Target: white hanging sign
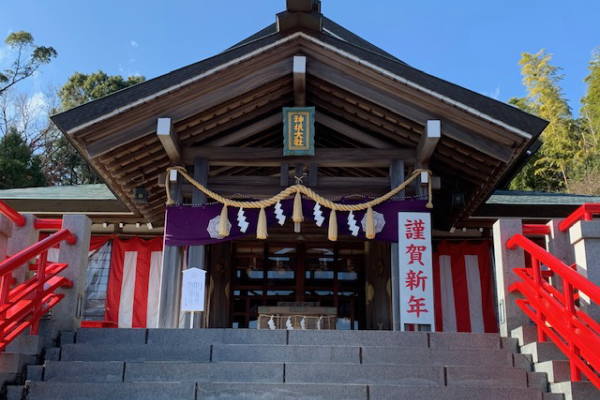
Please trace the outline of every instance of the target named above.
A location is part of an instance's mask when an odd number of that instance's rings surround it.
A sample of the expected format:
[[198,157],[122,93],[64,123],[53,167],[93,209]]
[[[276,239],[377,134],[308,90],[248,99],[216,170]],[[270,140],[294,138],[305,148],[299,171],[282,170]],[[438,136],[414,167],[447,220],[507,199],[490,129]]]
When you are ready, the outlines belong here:
[[398,238],[400,313],[401,331],[405,330],[405,324],[417,324],[430,325],[432,332],[435,328],[433,286],[432,261],[431,218],[430,213],[399,212],[398,217]]
[[181,311],[188,312],[204,311],[205,285],[205,279],[206,271],[198,268],[191,268],[183,271],[183,277],[181,297]]

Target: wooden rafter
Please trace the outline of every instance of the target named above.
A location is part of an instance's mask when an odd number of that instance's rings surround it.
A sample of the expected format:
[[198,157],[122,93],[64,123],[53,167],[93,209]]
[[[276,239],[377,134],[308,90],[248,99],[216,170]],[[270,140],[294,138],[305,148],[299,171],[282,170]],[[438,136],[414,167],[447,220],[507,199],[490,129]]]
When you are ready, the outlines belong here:
[[[391,159],[402,159],[411,164],[415,162],[415,149],[398,148],[389,149],[336,148],[338,149],[318,148],[314,157],[294,157],[293,162],[316,162],[319,166],[348,167],[377,167],[388,166]],[[184,149],[183,154],[183,159],[186,164],[191,164],[196,157],[202,157],[208,160],[212,166],[274,166],[279,167],[283,160],[281,148],[223,147],[196,147]]]
[[160,141],[170,160],[175,164],[179,164],[181,161],[181,147],[175,133],[174,132],[171,118],[159,118],[157,122],[156,134]]
[[424,168],[427,168],[432,155],[437,145],[441,138],[441,121],[437,120],[429,120],[426,124],[426,128],[425,133],[422,137],[417,148],[417,166]]
[[305,56],[293,56],[293,72],[294,92],[294,96],[295,106],[302,107],[306,106],[306,74],[307,60]]
[[225,136],[209,141],[206,145],[213,146],[228,146],[237,142],[243,140],[260,133],[282,123],[282,114],[279,112],[242,128]]
[[394,147],[388,143],[358,129],[353,126],[349,125],[321,112],[316,112],[316,122],[321,124],[337,132],[342,135],[347,136],[365,145],[378,149],[384,149]]
[[[277,79],[292,73],[289,61],[281,61],[272,64],[262,69],[250,72],[239,79],[215,89],[203,96],[199,96],[192,101],[162,110],[163,113],[172,117],[174,121],[180,120],[210,108],[255,89],[264,84],[265,77],[269,80]],[[154,119],[146,119],[131,127],[120,130],[110,135],[88,145],[87,150],[90,157],[94,158],[99,156],[142,137],[152,134],[156,123]]]
[[[409,103],[403,99],[376,88],[356,78],[341,73],[333,67],[321,62],[313,60],[309,66],[308,72],[339,87],[402,116],[424,125],[427,120],[440,119],[413,104]],[[465,128],[461,127],[454,123],[443,119],[444,134],[502,162],[509,162],[512,157],[512,150],[492,140],[470,132]]]

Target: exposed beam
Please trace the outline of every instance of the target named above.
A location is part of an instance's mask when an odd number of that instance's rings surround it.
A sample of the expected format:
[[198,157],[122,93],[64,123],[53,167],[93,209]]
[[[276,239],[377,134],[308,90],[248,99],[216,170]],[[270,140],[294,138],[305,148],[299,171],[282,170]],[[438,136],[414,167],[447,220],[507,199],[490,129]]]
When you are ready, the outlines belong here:
[[306,104],[306,70],[307,60],[305,56],[293,56],[293,72],[294,94],[295,105],[299,107],[304,107]]
[[[312,59],[308,69],[308,73],[350,92],[397,114],[423,125],[429,120],[440,119],[439,117],[397,96],[343,73],[333,67]],[[511,160],[513,153],[511,149],[499,143],[472,132],[450,121],[443,119],[443,134],[479,151],[495,159],[505,163]]]
[[256,122],[226,136],[213,140],[208,143],[209,146],[228,146],[239,141],[243,140],[260,133],[277,125],[282,123],[282,113],[278,113]]
[[421,138],[417,148],[417,167],[424,168],[428,168],[429,162],[441,137],[441,120],[427,120],[425,134]]
[[316,112],[316,122],[317,122],[337,132],[342,135],[346,136],[363,144],[379,149],[388,149],[393,147],[393,146],[384,141],[383,141],[352,126],[340,121],[321,112]]
[[186,165],[192,164],[196,157],[206,158],[212,166],[268,166],[279,167],[282,162],[313,162],[322,167],[387,167],[392,159],[401,159],[410,165],[415,163],[415,150],[403,148],[385,149],[341,148],[317,148],[315,156],[297,157],[282,157],[282,148],[224,147],[194,147],[183,149],[183,160]]
[[172,163],[177,164],[181,162],[181,147],[174,131],[172,122],[171,118],[158,118],[156,134],[168,156]]
[[[212,91],[198,97],[184,104],[178,104],[174,102],[160,112],[165,115],[170,115],[174,122],[178,121],[216,106],[222,103],[256,89],[268,82],[291,74],[291,66],[288,59],[282,61],[252,72],[242,77]],[[95,158],[136,140],[149,135],[155,131],[156,125],[156,119],[146,119],[128,128],[117,131],[110,135],[90,144],[86,149],[91,158]]]

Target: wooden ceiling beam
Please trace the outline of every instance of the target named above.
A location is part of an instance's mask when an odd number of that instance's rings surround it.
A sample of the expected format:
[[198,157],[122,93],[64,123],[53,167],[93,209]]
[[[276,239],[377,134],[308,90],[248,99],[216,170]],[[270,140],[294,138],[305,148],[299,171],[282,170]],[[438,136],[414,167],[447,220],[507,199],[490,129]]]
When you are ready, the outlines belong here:
[[[429,120],[440,119],[440,118],[417,106],[361,80],[342,73],[335,68],[319,61],[312,60],[308,68],[308,73],[333,84],[397,114],[423,125]],[[443,119],[443,130],[444,134],[491,157],[508,164],[512,157],[512,149],[492,140],[476,134],[448,120]]]
[[281,148],[222,147],[194,147],[183,149],[183,160],[186,164],[192,164],[196,157],[206,158],[212,166],[274,166],[279,167],[282,162],[316,162],[319,166],[330,167],[388,167],[391,159],[401,159],[414,165],[415,159],[415,150],[403,148],[385,149],[339,148],[332,149],[324,148],[317,148],[315,156],[297,157],[283,157]]
[[422,136],[417,148],[417,166],[423,168],[428,168],[429,162],[441,138],[441,121],[437,120],[427,120],[425,134]]
[[282,123],[282,114],[280,112],[246,126],[237,131],[222,137],[212,140],[207,143],[208,146],[229,146],[239,141],[243,140],[272,128]]
[[340,134],[348,137],[365,145],[378,149],[388,149],[394,147],[388,143],[379,139],[370,134],[366,133],[359,129],[340,121],[321,112],[316,112],[316,122],[321,124],[335,131]]
[[156,134],[162,145],[170,160],[174,164],[179,164],[181,161],[181,147],[178,138],[173,130],[173,126],[171,118],[158,118]]
[[293,56],[293,76],[294,96],[295,106],[300,107],[304,107],[306,104],[306,70],[307,60],[305,56]]
[[[184,104],[174,104],[167,109],[161,110],[161,114],[170,116],[174,121],[181,120],[190,116],[211,108],[256,89],[268,82],[291,74],[292,68],[288,59],[274,63],[261,69],[252,71],[244,76]],[[152,119],[146,119],[127,129],[120,130],[87,146],[87,152],[91,158],[95,158],[150,134],[154,133],[156,120]]]

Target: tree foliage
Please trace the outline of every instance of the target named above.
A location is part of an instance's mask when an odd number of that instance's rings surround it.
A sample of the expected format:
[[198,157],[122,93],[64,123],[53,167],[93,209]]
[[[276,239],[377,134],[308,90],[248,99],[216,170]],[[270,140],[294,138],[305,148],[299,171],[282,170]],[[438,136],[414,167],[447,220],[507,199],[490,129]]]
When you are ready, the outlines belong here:
[[[58,185],[71,185],[95,183],[101,182],[100,178],[65,137],[56,129],[51,140],[46,149],[44,158],[46,175],[50,183]],[[90,74],[74,73],[58,92],[60,104],[56,112],[66,110],[108,95],[114,92],[144,81],[144,77],[138,76],[133,76],[125,78],[119,75],[112,76],[100,71]]]
[[29,187],[44,186],[46,182],[44,175],[41,170],[41,160],[39,155],[35,155],[23,137],[16,129],[13,128],[0,138],[0,189],[18,188]]
[[548,125],[541,137],[543,145],[539,151],[534,155],[512,183],[511,188],[523,190],[538,190],[554,192],[568,190],[570,180],[573,176],[580,147],[578,133],[574,123],[571,111],[560,87],[560,82],[563,78],[558,67],[551,65],[552,56],[542,50],[536,53],[523,53],[520,62],[523,82],[527,90],[527,96],[520,99],[510,99],[512,104],[549,121]]
[[5,40],[5,44],[16,54],[14,60],[11,62],[9,67],[0,72],[0,95],[1,95],[19,82],[31,76],[43,65],[48,63],[57,56],[56,50],[52,47],[36,45],[33,37],[29,32],[21,31],[9,33]]

